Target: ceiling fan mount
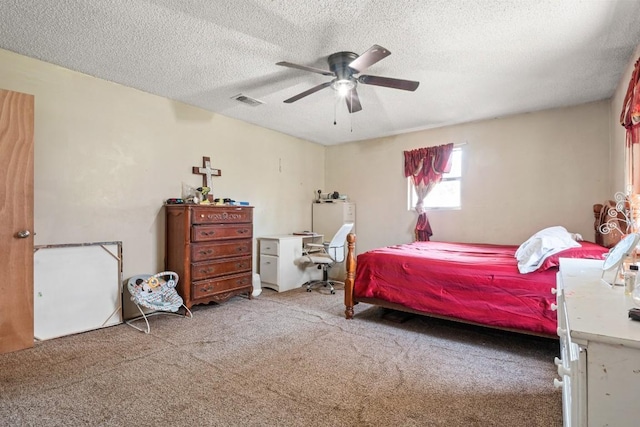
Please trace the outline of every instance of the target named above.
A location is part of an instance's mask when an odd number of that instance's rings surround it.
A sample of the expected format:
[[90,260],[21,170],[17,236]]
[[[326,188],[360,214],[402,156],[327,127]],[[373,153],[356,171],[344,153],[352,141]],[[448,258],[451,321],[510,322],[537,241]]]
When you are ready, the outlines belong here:
[[283,61],[276,64],[282,66],[316,73],[327,76],[334,77],[331,81],[323,83],[285,100],[284,103],[292,103],[327,87],[332,87],[340,96],[344,96],[349,112],[353,113],[362,110],[357,90],[358,83],[373,85],[410,91],[415,91],[420,82],[379,76],[365,75],[355,76],[392,53],[379,45],[374,45],[361,55],[351,52],[344,51],[329,55],[327,59],[329,70],[325,70]]
[[359,57],[358,55],[352,52],[338,52],[330,55],[327,59],[329,65],[329,69],[335,74],[337,79],[340,80],[347,79],[357,72],[349,67],[349,64]]

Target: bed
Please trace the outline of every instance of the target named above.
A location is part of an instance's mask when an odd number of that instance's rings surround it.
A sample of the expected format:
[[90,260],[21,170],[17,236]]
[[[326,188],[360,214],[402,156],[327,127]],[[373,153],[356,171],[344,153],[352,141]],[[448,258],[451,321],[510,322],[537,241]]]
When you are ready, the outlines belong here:
[[542,231],[534,235],[520,246],[442,242],[416,242],[375,249],[358,255],[357,261],[354,253],[356,236],[351,233],[347,239],[348,252],[346,260],[347,276],[345,283],[345,314],[347,319],[353,319],[355,305],[361,302],[396,310],[452,320],[483,326],[548,337],[557,337],[556,313],[552,307],[556,300],[552,290],[556,285],[556,276],[560,257],[572,257],[602,259],[609,249],[604,246],[575,238],[572,247],[555,250],[534,266],[530,272],[521,273],[522,266],[515,256],[527,242],[531,242]]

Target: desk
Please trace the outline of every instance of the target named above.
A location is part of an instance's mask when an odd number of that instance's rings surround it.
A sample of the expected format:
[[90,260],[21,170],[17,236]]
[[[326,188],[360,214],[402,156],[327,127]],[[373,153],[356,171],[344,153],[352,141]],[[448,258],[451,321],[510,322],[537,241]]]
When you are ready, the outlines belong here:
[[321,243],[324,236],[319,234],[313,235],[277,235],[258,237],[259,251],[259,271],[262,287],[270,288],[281,292],[300,287],[303,284],[310,280],[311,272],[307,264],[302,264],[298,261],[302,254],[303,246],[307,243]]

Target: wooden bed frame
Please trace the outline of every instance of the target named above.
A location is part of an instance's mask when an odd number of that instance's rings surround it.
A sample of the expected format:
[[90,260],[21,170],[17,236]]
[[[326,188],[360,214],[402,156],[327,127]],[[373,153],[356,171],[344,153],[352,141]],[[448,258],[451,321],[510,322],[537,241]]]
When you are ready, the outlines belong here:
[[355,250],[356,235],[352,233],[347,236],[347,242],[348,250],[345,262],[347,273],[345,284],[345,294],[344,298],[346,319],[353,319],[354,315],[354,306],[361,302],[392,310],[452,321],[477,326],[542,337],[547,338],[558,339],[557,335],[551,335],[518,329],[501,327],[475,322],[465,320],[454,317],[444,316],[412,309],[402,305],[375,298],[356,298],[354,295],[355,271],[356,267]]
[[[345,264],[347,273],[344,288],[345,292],[344,299],[346,319],[353,319],[354,315],[354,306],[361,302],[393,310],[463,323],[478,326],[543,337],[557,339],[557,336],[511,328],[498,327],[481,323],[468,321],[453,317],[436,315],[431,313],[418,311],[401,305],[376,298],[356,298],[354,295],[354,289],[356,266],[355,245],[356,235],[352,233],[347,236],[347,247],[348,249]],[[603,244],[603,237],[599,230],[601,223],[606,220],[606,215],[601,214],[602,208],[607,208],[608,202],[604,204],[593,204],[594,224],[596,243],[611,248],[616,242],[605,242],[609,244]]]

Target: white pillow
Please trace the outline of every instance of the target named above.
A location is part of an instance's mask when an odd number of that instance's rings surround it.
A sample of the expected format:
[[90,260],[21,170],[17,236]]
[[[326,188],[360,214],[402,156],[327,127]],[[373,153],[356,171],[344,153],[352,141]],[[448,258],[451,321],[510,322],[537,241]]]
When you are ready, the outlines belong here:
[[515,256],[518,261],[518,270],[523,274],[535,271],[544,261],[548,257],[563,250],[570,248],[580,247],[581,245],[576,241],[580,236],[571,234],[563,226],[554,226],[542,230],[536,233],[521,245],[516,252]]

